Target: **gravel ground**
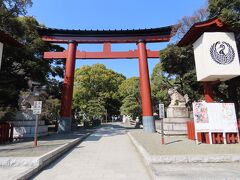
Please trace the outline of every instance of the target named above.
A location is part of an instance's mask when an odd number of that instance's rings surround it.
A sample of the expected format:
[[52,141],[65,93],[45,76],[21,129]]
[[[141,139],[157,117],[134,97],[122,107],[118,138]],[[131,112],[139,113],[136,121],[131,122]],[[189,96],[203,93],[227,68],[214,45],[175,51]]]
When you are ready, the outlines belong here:
[[205,144],[198,144],[200,145],[195,144],[195,141],[189,140],[184,136],[165,136],[165,143],[163,146],[161,143],[161,135],[158,133],[144,133],[142,129],[130,129],[129,131],[134,138],[152,155],[183,155],[190,154],[188,155],[203,154],[239,154],[240,152],[240,144],[211,144],[213,145]]

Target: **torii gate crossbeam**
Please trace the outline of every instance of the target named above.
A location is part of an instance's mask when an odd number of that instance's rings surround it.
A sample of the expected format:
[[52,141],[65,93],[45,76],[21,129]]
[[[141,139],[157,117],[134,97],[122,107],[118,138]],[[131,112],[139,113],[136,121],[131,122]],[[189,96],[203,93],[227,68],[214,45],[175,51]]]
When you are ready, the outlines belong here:
[[[139,56],[138,51],[139,50],[132,50],[123,52],[115,51],[111,51],[111,44],[109,43],[104,43],[103,46],[103,51],[101,52],[88,52],[76,50],[76,59],[138,59]],[[64,52],[45,52],[44,54],[44,58],[47,59],[63,59],[67,58],[67,51],[62,51]],[[150,58],[155,58],[159,59],[160,58],[160,54],[159,51],[155,51],[147,50],[147,57]]]

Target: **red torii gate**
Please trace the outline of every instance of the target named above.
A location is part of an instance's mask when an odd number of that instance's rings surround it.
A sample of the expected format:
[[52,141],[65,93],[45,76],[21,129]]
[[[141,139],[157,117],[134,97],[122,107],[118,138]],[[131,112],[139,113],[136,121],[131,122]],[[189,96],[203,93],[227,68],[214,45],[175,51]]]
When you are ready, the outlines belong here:
[[[66,66],[64,80],[63,95],[61,105],[59,130],[61,132],[71,131],[71,112],[73,89],[74,80],[75,60],[78,59],[139,59],[140,82],[140,91],[142,102],[143,125],[145,132],[155,132],[155,124],[153,118],[150,84],[147,58],[160,58],[159,51],[146,50],[146,43],[161,42],[167,42],[171,39],[172,26],[152,29],[126,30],[69,30],[59,29],[43,28],[39,27],[38,32],[44,41],[52,43],[63,43],[68,44],[68,50],[61,52],[44,52],[44,59],[59,59],[66,58]],[[111,49],[111,43],[136,43],[138,48],[137,50],[121,52],[113,52]],[[77,50],[77,45],[81,43],[84,44],[103,44],[103,52],[86,52]]]

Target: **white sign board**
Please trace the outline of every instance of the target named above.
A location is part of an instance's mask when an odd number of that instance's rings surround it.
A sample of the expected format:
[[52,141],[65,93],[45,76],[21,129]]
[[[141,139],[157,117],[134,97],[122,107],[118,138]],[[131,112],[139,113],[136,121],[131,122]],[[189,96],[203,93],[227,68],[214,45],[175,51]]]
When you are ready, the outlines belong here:
[[3,48],[3,43],[0,42],[0,71],[1,69],[2,60]]
[[214,103],[196,102],[198,103],[193,103],[193,113],[194,117],[195,131],[198,132],[238,132],[237,119],[236,120],[235,108],[233,103]]
[[165,114],[164,111],[164,104],[159,104],[159,118],[162,119],[163,119]]
[[218,32],[206,32],[201,36],[193,43],[197,78],[198,81],[225,81],[240,75],[240,67],[238,53],[234,33]]
[[32,107],[33,113],[34,114],[41,114],[42,106],[42,101],[34,101],[33,108]]
[[33,114],[41,114],[41,109],[33,109]]

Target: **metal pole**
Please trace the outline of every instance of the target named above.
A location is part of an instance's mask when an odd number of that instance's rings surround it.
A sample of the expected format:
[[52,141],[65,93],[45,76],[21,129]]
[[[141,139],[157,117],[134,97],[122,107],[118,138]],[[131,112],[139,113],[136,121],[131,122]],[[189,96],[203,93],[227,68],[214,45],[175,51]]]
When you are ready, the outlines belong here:
[[34,139],[34,147],[37,147],[37,140],[38,136],[37,138],[38,134],[38,114],[36,114],[35,128]]
[[106,110],[106,124],[107,122],[108,116],[107,109]]
[[162,144],[165,144],[164,139],[164,132],[163,121],[163,117],[161,120],[161,134]]
[[1,69],[2,60],[3,48],[3,43],[0,42],[0,71]]

